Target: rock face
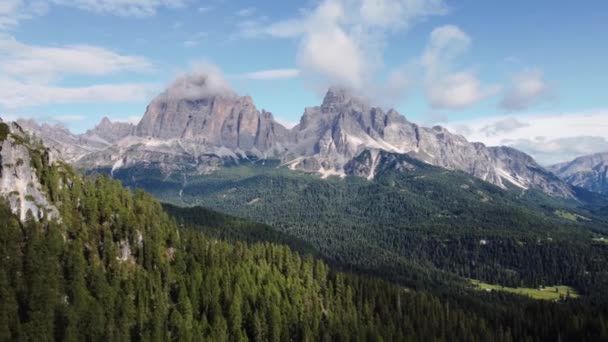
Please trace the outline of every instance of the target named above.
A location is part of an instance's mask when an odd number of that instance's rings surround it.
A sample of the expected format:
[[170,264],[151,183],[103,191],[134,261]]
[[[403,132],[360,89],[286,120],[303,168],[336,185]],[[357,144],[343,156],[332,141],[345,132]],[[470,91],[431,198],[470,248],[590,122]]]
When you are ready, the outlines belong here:
[[530,156],[516,149],[509,147],[499,146],[501,147],[489,147],[488,149],[494,158],[497,167],[498,173],[503,179],[512,183],[521,187],[531,187],[556,197],[567,198],[575,198],[573,191],[569,186],[553,174],[541,166]]
[[[289,140],[289,132],[286,128],[274,121],[272,114],[264,111],[258,111],[250,96],[239,97],[231,92],[218,93],[207,89],[207,78],[180,78],[166,91],[154,99],[147,109],[145,114],[136,129],[136,135],[142,137],[150,137],[160,139],[182,139],[188,141],[200,141],[203,145],[214,146],[221,146],[231,149],[239,149],[243,151],[279,153],[283,151],[285,142]],[[198,88],[200,93],[185,92],[184,89]]]
[[113,122],[105,116],[98,125],[83,134],[73,134],[64,126],[60,124],[49,125],[45,123],[40,124],[31,119],[25,120],[18,120],[17,123],[26,131],[34,137],[42,140],[46,146],[56,151],[60,154],[62,159],[71,163],[75,163],[83,157],[105,149],[123,138],[134,135],[135,125],[123,122]]
[[548,169],[563,180],[572,185],[581,187],[591,191],[603,194],[608,195],[608,152],[604,152],[580,157],[568,162],[557,164],[549,167]]
[[[212,171],[226,164],[231,165],[243,160],[266,158],[279,159],[285,152],[292,138],[291,132],[283,126],[275,121],[271,113],[258,110],[250,96],[238,97],[232,90],[219,87],[204,75],[193,75],[179,78],[164,92],[156,97],[150,104],[140,122],[134,129],[132,135],[123,137],[107,148],[92,153],[75,162],[79,166],[88,169],[102,167],[121,168],[137,165],[152,166],[159,169],[166,175],[175,172],[190,173],[203,173]],[[122,132],[127,132],[126,126]]]
[[[25,133],[18,124],[13,123],[9,124],[5,123],[0,120],[0,130],[5,130],[9,133],[5,136],[0,136],[0,196],[5,197],[8,201],[12,211],[19,216],[22,221],[25,221],[29,212],[35,220],[45,217],[50,219],[59,217],[59,213],[55,206],[49,203],[46,196],[41,190],[42,187],[36,174],[35,170],[31,165],[31,160],[28,148],[24,143]],[[50,155],[46,154],[46,158],[50,158]]]
[[111,144],[105,140],[86,135],[76,135],[72,133],[66,128],[60,124],[50,125],[45,123],[39,124],[33,120],[28,120],[18,120],[17,122],[23,129],[36,138],[43,140],[46,146],[59,152],[64,160],[70,162],[74,162],[83,156],[100,150]]
[[91,141],[99,141],[103,143],[107,146],[120,140],[125,137],[133,135],[135,131],[136,126],[131,123],[123,122],[112,122],[108,117],[104,117],[97,126],[90,130],[89,130],[82,136]]
[[[293,128],[295,139],[287,154],[289,168],[317,172],[325,176],[363,173],[368,179],[372,179],[376,168],[381,167],[383,162],[375,150],[406,154],[430,164],[450,169],[460,170],[504,188],[514,186],[522,189],[535,188],[557,197],[570,198],[574,196],[570,188],[565,184],[538,165],[531,157],[519,151],[505,147],[487,147],[480,143],[470,143],[462,136],[452,133],[440,126],[429,128],[419,126],[411,122],[394,110],[384,112],[381,108],[368,106],[365,102],[349,95],[345,90],[333,88],[328,91],[321,106],[307,108],[299,124]],[[357,160],[364,160],[371,169],[366,172],[356,169]],[[373,151],[363,159],[355,158],[367,151]]]
[[352,159],[344,166],[344,170],[347,175],[362,177],[371,180],[381,171],[389,169],[401,172],[406,172],[410,170],[414,170],[417,167],[407,160],[404,160],[403,155],[388,152],[381,150],[371,149],[363,152],[357,157]]

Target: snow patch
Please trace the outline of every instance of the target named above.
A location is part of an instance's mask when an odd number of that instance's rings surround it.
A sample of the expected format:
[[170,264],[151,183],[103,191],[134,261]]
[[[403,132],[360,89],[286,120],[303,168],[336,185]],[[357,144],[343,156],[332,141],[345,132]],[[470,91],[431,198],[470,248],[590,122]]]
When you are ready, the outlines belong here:
[[322,167],[318,171],[319,174],[320,172],[322,180],[323,179],[325,179],[331,176],[338,176],[341,178],[347,177],[344,171],[343,170],[327,169],[326,169]]
[[529,188],[527,184],[526,185],[527,181],[519,178],[519,177],[511,175],[511,174],[504,170],[499,168],[496,168],[495,170],[501,178],[507,181],[520,188],[528,190],[527,189]]
[[371,163],[370,172],[368,176],[367,175],[367,180],[371,180],[373,179],[375,175],[375,171],[378,165],[379,154],[378,150],[370,150]]
[[286,166],[291,170],[297,170],[297,167],[301,161],[305,157],[299,157],[284,163],[279,166]]
[[115,171],[116,170],[120,168],[124,165],[124,158],[120,157],[113,165],[111,171],[111,176],[113,176]]

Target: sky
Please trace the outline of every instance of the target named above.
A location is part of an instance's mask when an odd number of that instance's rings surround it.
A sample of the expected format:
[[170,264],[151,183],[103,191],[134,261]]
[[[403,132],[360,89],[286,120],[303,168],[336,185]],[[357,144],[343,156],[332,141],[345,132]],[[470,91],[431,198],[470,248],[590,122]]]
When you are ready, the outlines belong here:
[[106,116],[113,120],[137,122],[149,102],[179,75],[213,70],[239,94],[252,96],[257,106],[271,112],[288,127],[297,123],[305,107],[319,105],[329,85],[341,85],[381,107],[396,109],[412,121],[426,125],[440,124],[470,139],[492,145],[511,145],[528,153],[545,165],[608,149],[608,43],[608,3],[604,0],[573,1],[425,0],[319,0],[292,1],[168,0],[0,0],[0,117],[11,119],[22,117],[63,124],[75,132],[84,132]]

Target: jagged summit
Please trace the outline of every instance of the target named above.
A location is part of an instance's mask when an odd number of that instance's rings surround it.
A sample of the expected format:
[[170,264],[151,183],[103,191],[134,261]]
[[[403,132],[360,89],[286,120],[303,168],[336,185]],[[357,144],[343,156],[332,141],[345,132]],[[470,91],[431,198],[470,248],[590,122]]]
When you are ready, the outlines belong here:
[[96,127],[106,127],[112,125],[112,121],[106,116],[104,116],[100,122]]
[[563,180],[570,184],[584,188],[590,191],[597,192],[608,196],[608,152],[603,152],[579,157],[571,161],[550,166],[548,168]]
[[368,107],[367,101],[352,91],[346,88],[334,86],[329,88],[325,95],[322,103],[320,107],[323,112],[330,112],[338,108],[343,107],[356,107],[361,109],[364,107]]
[[83,135],[91,139],[95,139],[107,142],[109,144],[114,143],[125,137],[133,134],[135,130],[135,126],[132,123],[115,121],[117,122],[112,121],[107,117],[103,117],[101,121],[92,129],[88,131]]
[[218,147],[237,148],[244,151],[258,151],[281,150],[284,142],[288,140],[288,130],[276,121],[270,112],[259,112],[250,96],[239,96],[225,84],[210,76],[197,75],[183,77],[174,82],[169,89],[158,96],[151,102],[135,131],[136,136],[166,139],[174,139],[195,140],[204,145]]

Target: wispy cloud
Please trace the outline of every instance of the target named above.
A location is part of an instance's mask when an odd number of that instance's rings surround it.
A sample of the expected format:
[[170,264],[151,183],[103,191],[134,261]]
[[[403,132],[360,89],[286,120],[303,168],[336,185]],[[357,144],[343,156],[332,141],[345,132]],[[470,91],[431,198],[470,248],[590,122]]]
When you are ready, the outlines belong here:
[[69,121],[71,122],[76,121],[81,121],[86,119],[86,117],[81,115],[60,115],[58,116],[54,116],[53,119],[64,122]]
[[480,128],[480,132],[484,133],[488,137],[501,135],[510,133],[515,131],[521,128],[529,126],[531,124],[522,122],[516,118],[511,117],[502,119],[486,125]]
[[226,80],[223,72],[217,65],[206,62],[200,62],[193,65],[190,71],[179,74],[162,95],[168,98],[181,99],[198,99],[209,96],[214,96],[218,95],[231,97],[237,94]]
[[95,46],[83,45],[63,46],[57,47],[30,45],[22,43],[7,35],[0,35],[0,71],[5,74],[24,79],[41,79],[48,80],[67,75],[92,75],[96,76],[125,71],[136,72],[148,71],[152,69],[152,63],[144,57],[129,55],[123,55],[113,51]]
[[268,70],[264,70],[247,73],[241,76],[244,78],[255,80],[275,80],[296,78],[300,75],[300,71],[297,69],[270,69]]
[[543,164],[549,164],[569,160],[582,155],[608,151],[608,109],[595,111],[566,113],[535,113],[492,117],[442,123],[447,128],[463,135],[472,141],[479,141],[489,145],[507,145],[512,146],[530,154]]
[[148,97],[153,86],[149,84],[126,83],[122,84],[114,84],[100,83],[79,87],[66,87],[61,85],[62,80],[74,76],[92,76],[99,77],[117,73],[140,72],[145,72],[153,69],[152,63],[144,57],[120,54],[110,50],[94,46],[83,45],[65,46],[41,46],[24,44],[7,35],[0,35],[0,106],[6,108],[12,108],[61,103],[99,103],[139,101]]
[[119,103],[140,101],[148,99],[159,87],[153,84],[132,83],[114,84],[99,84],[81,87],[66,87],[49,84],[43,84],[25,83],[14,80],[0,78],[0,107],[12,108],[54,104],[69,103]]
[[118,115],[107,115],[111,122],[117,122],[130,123],[135,125],[138,124],[142,117],[141,115],[122,116]]
[[608,139],[600,136],[582,136],[567,137],[552,139],[546,139],[542,137],[531,138],[527,138],[505,141],[508,145],[526,152],[532,156],[543,165],[550,165],[562,162],[569,161],[581,156],[603,152],[608,152]]
[[552,90],[551,88],[544,79],[542,71],[536,68],[522,70],[513,76],[511,85],[500,103],[501,107],[507,110],[521,110],[549,99],[552,95]]
[[434,29],[430,36],[429,42],[421,59],[421,63],[425,69],[425,90],[431,106],[436,109],[462,109],[472,105],[486,98],[497,94],[500,89],[498,85],[486,85],[481,82],[473,70],[452,71],[452,65],[455,59],[468,50],[472,42],[472,38],[458,27],[453,25],[445,25]]
[[72,7],[88,11],[99,13],[105,13],[122,16],[145,17],[155,15],[160,8],[180,8],[186,5],[190,1],[186,0],[51,0],[54,4],[68,7]]
[[[130,17],[147,17],[156,15],[157,11],[162,8],[181,8],[192,0],[0,0],[0,31],[17,25],[24,20],[30,19],[47,13],[50,6],[59,6],[76,8],[81,10]],[[211,7],[199,7],[199,12],[206,12]]]
[[185,40],[183,43],[184,46],[190,48],[195,47],[201,44],[201,43],[208,35],[208,33],[204,31],[200,31],[195,34],[191,36],[191,38]]
[[249,8],[244,8],[238,11],[237,11],[236,15],[241,17],[245,17],[253,15],[256,11],[257,10],[253,7],[247,7]]
[[46,1],[16,0],[2,0],[0,3],[0,30],[9,28],[9,27],[18,25],[22,21],[46,13],[48,9],[48,4]]
[[[299,70],[309,79],[316,83],[325,84],[337,84],[356,89],[377,86],[373,73],[382,62],[386,35],[391,32],[403,32],[417,22],[433,15],[441,15],[447,13],[447,7],[442,0],[323,0],[313,7],[301,11],[301,15],[275,22],[266,22],[262,20],[252,19],[237,23],[240,37],[254,37],[267,36],[281,38],[299,39],[300,43],[296,59]],[[404,75],[394,73],[393,81],[404,80]]]
[[198,7],[197,11],[200,13],[206,13],[212,10],[212,7],[210,6],[202,6]]

